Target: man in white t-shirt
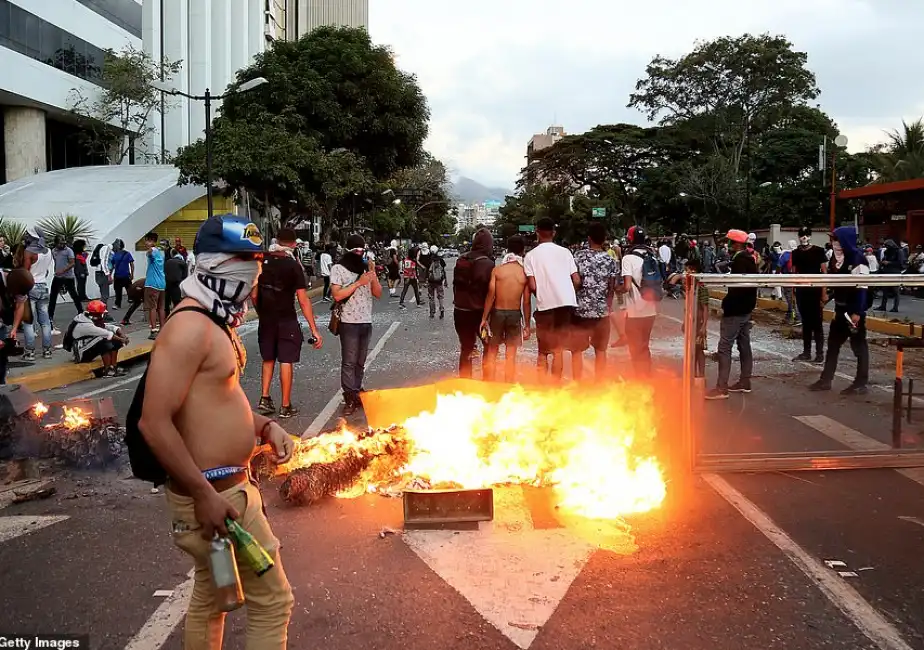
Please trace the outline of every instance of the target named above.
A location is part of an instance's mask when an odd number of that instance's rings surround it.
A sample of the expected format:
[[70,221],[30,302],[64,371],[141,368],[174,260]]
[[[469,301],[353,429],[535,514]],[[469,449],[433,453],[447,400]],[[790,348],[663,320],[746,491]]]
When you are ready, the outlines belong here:
[[658,252],[660,259],[663,263],[667,269],[671,270],[671,263],[673,251],[666,240],[663,240],[659,248]]
[[535,294],[537,307],[535,312],[536,332],[539,351],[537,362],[541,374],[548,374],[548,355],[552,356],[551,372],[554,377],[560,379],[563,371],[563,354],[574,308],[577,304],[575,288],[580,287],[581,281],[573,256],[569,250],[554,243],[555,225],[553,220],[547,217],[539,220],[536,229],[539,244],[525,256],[524,267],[528,280],[530,291]]
[[644,377],[650,374],[651,368],[650,339],[652,330],[657,314],[657,303],[643,298],[641,290],[644,263],[647,256],[653,256],[657,259],[657,254],[645,244],[647,236],[643,229],[634,225],[628,232],[629,249],[622,257],[621,274],[624,279],[622,289],[626,296],[626,317],[625,333],[632,362],[637,375]]

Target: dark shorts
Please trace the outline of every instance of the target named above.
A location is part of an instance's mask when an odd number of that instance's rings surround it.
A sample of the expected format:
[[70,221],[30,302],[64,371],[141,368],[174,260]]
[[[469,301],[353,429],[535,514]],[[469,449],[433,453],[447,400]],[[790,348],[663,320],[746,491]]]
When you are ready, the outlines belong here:
[[156,311],[164,308],[165,300],[165,296],[164,291],[145,286],[144,291],[144,303],[146,311]]
[[519,347],[523,345],[522,333],[523,329],[522,322],[522,313],[518,310],[494,310],[490,317],[489,322],[492,335],[490,341],[490,345],[495,346],[505,345]]
[[91,361],[105,354],[121,349],[123,345],[121,342],[113,340],[107,340],[103,339],[84,351],[83,352],[79,360],[83,363]]
[[572,333],[570,350],[581,353],[592,347],[597,351],[606,350],[609,343],[611,323],[609,317],[597,318],[585,318],[574,316],[572,323]]
[[265,361],[275,361],[281,363],[294,364],[300,362],[300,353],[304,338],[302,332],[301,326],[298,320],[289,320],[278,322],[260,319],[258,327],[258,340],[261,357]]
[[536,324],[536,334],[540,354],[550,354],[553,350],[566,348],[567,342],[567,337],[572,320],[573,307],[569,306],[534,312],[534,317]]
[[387,268],[388,275],[388,279],[396,281],[400,277],[398,265],[389,265]]

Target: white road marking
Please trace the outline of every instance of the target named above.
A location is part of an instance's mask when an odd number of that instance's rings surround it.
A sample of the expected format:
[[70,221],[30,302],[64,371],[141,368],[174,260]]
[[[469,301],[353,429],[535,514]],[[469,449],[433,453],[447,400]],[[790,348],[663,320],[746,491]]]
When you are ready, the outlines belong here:
[[87,399],[103,393],[107,393],[128,384],[139,381],[141,378],[142,374],[136,374],[116,382],[108,384],[103,387],[81,394],[69,399],[77,400],[82,399]]
[[[337,390],[324,408],[310,424],[301,437],[306,438],[314,436],[320,432],[330,419],[339,406],[341,399],[341,392]],[[380,338],[367,358],[365,366],[367,370],[372,363],[381,351],[387,341],[400,325],[401,321],[394,321],[386,332]]]
[[168,597],[173,595],[174,590],[156,590],[152,597],[158,598],[159,597]]
[[911,646],[905,642],[896,628],[890,623],[852,587],[831,572],[820,562],[799,545],[772,521],[765,513],[722,478],[714,474],[704,474],[703,478],[709,485],[790,559],[823,594],[866,636],[882,650],[911,650]]
[[194,570],[190,570],[187,579],[176,587],[170,596],[160,604],[138,633],[125,645],[125,650],[159,650],[179,623],[183,620],[192,593],[194,582],[193,574]]
[[37,516],[27,515],[25,516],[10,516],[0,517],[0,542],[4,542],[51,525],[67,520],[69,516],[62,515],[50,516]]
[[401,538],[427,565],[470,603],[478,613],[521,649],[527,649],[550,618],[595,549],[595,545],[576,536],[565,528],[535,530],[521,488],[495,489],[495,521],[481,524],[479,531],[423,530],[407,530]]
[[[794,416],[795,419],[850,449],[861,451],[882,451],[891,449],[890,445],[874,439],[860,432],[850,428],[831,418],[821,415],[815,416]],[[920,485],[924,485],[924,468],[905,468],[894,470]]]

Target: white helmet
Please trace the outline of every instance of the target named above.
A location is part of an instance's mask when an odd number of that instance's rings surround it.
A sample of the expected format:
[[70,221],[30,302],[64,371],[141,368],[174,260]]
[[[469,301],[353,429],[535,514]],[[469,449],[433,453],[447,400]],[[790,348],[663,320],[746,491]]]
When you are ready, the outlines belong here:
[[438,253],[439,249],[435,244],[431,246],[430,247],[430,253],[434,255]]
[[747,237],[747,239],[748,243],[752,243],[756,242],[756,234],[754,233],[749,233]]
[[391,240],[390,245],[391,248],[397,248],[398,244],[397,240]]

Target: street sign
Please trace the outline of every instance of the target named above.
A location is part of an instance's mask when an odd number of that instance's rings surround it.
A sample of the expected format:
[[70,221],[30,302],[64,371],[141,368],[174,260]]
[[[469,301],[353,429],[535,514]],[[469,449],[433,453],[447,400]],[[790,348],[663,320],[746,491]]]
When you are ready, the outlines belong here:
[[535,225],[519,225],[518,227],[518,231],[521,232],[535,232]]
[[606,218],[606,208],[602,207],[593,207],[592,210],[592,218]]

